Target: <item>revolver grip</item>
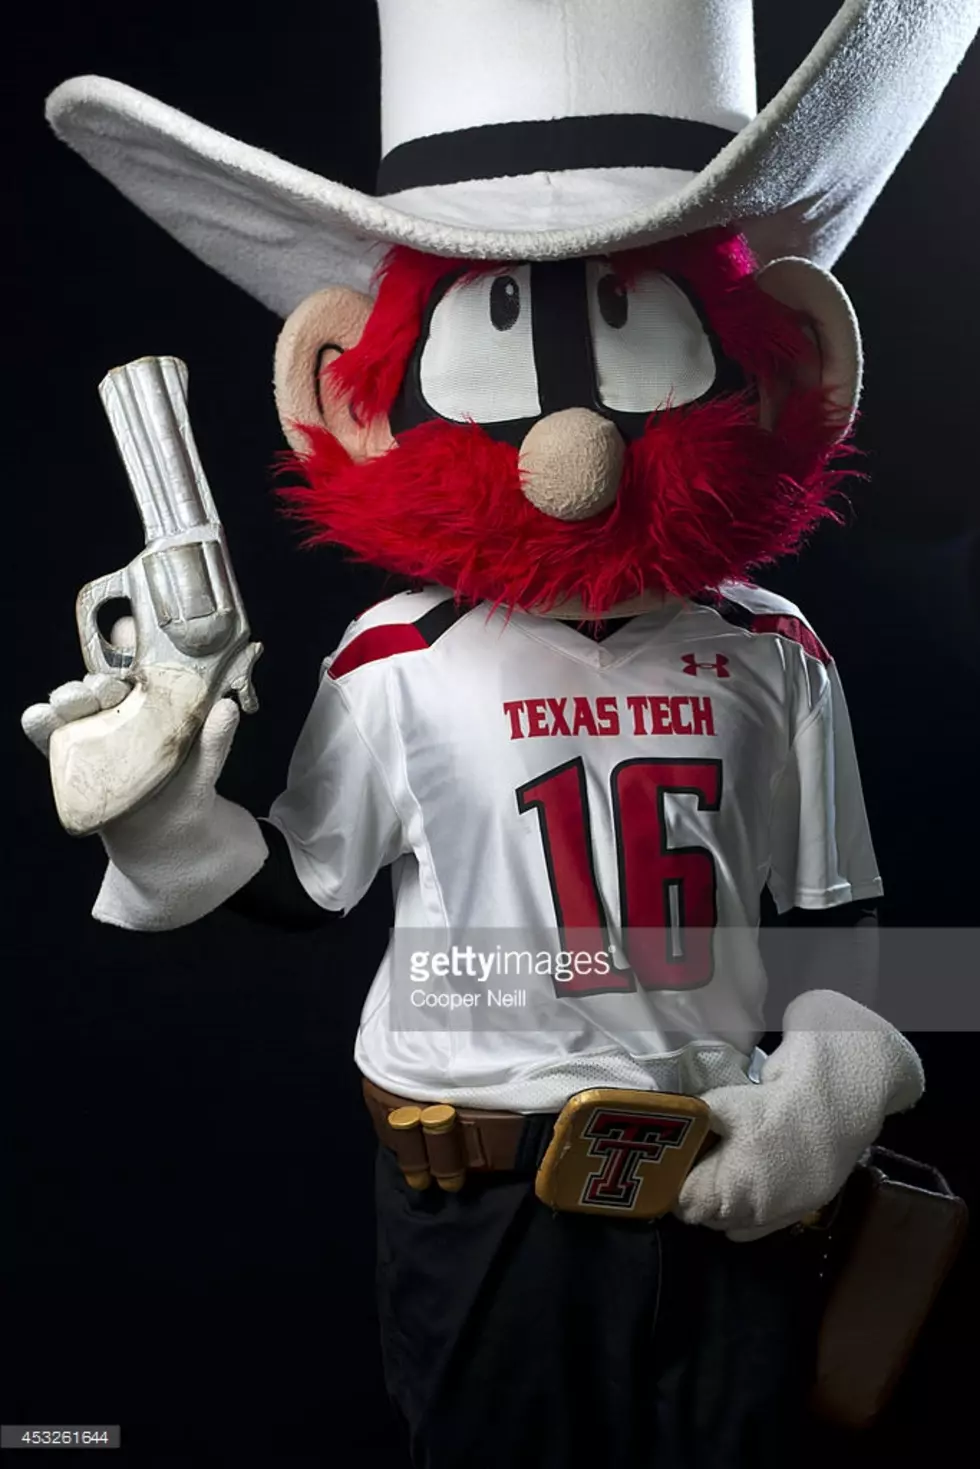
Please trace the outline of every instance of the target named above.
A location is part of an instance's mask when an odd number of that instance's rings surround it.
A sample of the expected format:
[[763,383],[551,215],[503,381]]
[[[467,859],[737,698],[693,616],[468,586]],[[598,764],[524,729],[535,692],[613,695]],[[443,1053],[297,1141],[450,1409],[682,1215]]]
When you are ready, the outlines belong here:
[[212,702],[206,683],[191,667],[151,666],[140,671],[136,687],[118,706],[58,727],[52,735],[49,750],[51,780],[59,819],[70,835],[90,835],[149,801],[178,769],[192,747]]

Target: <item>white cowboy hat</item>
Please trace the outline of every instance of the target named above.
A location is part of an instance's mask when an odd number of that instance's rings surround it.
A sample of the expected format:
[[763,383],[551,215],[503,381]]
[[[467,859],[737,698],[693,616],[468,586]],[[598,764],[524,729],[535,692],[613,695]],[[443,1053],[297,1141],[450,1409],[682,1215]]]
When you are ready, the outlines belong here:
[[332,282],[364,290],[384,250],[395,242],[438,255],[501,260],[540,260],[619,250],[719,225],[739,225],[763,263],[792,254],[829,267],[844,248],[933,107],[980,24],[980,0],[847,0],[809,55],[768,105],[756,114],[752,0],[379,0],[382,43],[382,158],[378,197],[370,197],[231,138],[124,84],[92,75],[68,80],[50,95],[46,112],[55,132],[145,212],[202,259],[284,317],[312,291]]

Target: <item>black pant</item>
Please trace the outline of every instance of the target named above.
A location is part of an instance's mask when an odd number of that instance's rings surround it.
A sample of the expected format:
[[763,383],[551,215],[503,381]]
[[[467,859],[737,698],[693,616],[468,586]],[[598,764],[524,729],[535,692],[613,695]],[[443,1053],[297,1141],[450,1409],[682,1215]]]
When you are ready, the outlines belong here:
[[378,1294],[385,1373],[389,1394],[407,1423],[415,1469],[714,1469],[759,1469],[800,1461],[806,1391],[811,1380],[819,1297],[819,1246],[812,1234],[781,1231],[754,1243],[734,1244],[717,1231],[683,1225],[672,1216],[647,1224],[553,1212],[534,1197],[532,1175],[472,1176],[456,1196],[433,1186],[422,1194],[407,1187],[391,1152],[380,1147],[377,1165]]

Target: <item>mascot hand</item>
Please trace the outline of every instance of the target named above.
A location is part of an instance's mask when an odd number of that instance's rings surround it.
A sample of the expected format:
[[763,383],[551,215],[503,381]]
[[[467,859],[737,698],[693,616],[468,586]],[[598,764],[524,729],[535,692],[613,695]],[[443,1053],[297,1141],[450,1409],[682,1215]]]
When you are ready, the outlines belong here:
[[[175,776],[148,803],[107,825],[100,834],[110,862],[92,914],[102,921],[132,930],[171,929],[190,923],[216,908],[253,877],[268,855],[258,822],[245,809],[219,796],[214,788],[232,744],[240,713],[236,702],[225,697],[213,706],[191,751]],[[61,723],[82,718],[119,704],[131,691],[124,679],[98,673],[58,687],[45,704],[32,705],[22,716],[22,725],[32,742],[45,753],[53,732]],[[113,628],[112,641],[118,646],[126,646],[126,623]]]
[[924,1080],[918,1054],[898,1030],[857,1002],[831,991],[812,991],[794,998],[783,1019],[784,1040],[763,1065],[760,1083],[720,1087],[704,1094],[720,1139],[686,1178],[674,1212],[685,1222],[725,1231],[731,1240],[748,1241],[797,1222],[833,1199],[881,1128],[886,1116],[914,1105],[923,1092]]

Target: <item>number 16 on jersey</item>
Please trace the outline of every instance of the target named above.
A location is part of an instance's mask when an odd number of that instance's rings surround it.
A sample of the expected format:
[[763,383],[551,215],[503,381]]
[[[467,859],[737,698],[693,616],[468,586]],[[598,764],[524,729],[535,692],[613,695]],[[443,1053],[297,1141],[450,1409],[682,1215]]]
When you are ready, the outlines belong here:
[[[665,802],[666,796],[693,796],[699,812],[719,812],[722,796],[722,763],[716,759],[637,758],[619,763],[610,773],[609,788],[615,844],[620,926],[629,967],[574,975],[566,982],[554,984],[561,996],[634,991],[638,983],[645,990],[698,988],[711,981],[713,970],[713,932],[717,923],[717,876],[714,856],[703,846],[670,847]],[[537,815],[561,941],[568,949],[584,945],[610,952],[609,919],[601,897],[597,878],[589,801],[583,760],[578,756],[517,789],[518,811]]]

